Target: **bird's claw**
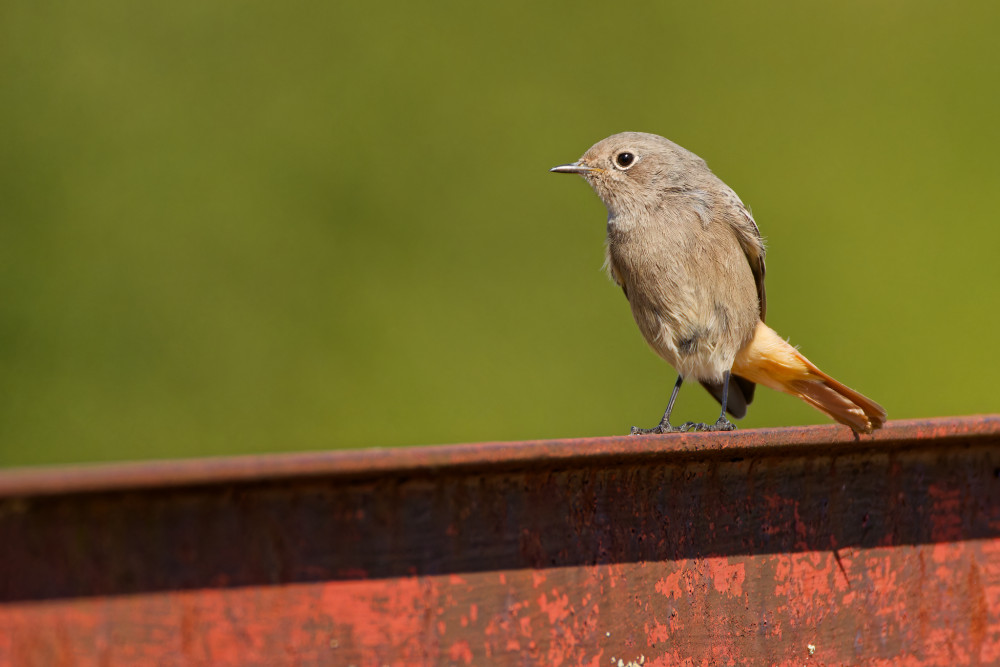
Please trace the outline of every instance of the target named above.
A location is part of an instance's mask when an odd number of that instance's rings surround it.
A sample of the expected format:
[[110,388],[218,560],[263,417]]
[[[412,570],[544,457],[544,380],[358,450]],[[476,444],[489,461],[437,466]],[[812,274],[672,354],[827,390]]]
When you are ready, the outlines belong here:
[[736,426],[725,417],[721,417],[713,424],[688,422],[681,427],[690,432],[705,432],[728,431],[736,430]]
[[663,422],[652,428],[645,429],[634,426],[631,427],[630,434],[631,435],[667,434],[670,433],[682,432],[685,427],[675,427],[665,422]]
[[679,426],[673,426],[668,423],[664,422],[652,428],[645,429],[633,426],[630,431],[630,435],[641,435],[696,432],[734,431],[737,427],[725,417],[721,417],[714,424],[710,424],[699,422],[686,422]]
[[721,416],[713,426],[711,430],[718,431],[733,431],[737,429],[736,425],[731,422],[724,416]]

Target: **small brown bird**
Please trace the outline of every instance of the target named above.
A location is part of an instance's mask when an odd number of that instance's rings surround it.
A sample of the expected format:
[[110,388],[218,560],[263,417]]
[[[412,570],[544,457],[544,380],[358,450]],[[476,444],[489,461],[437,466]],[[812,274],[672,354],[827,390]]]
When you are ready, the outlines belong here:
[[[766,313],[764,247],[756,222],[738,196],[710,171],[703,159],[659,135],[626,131],[609,137],[592,146],[577,162],[552,168],[551,172],[580,174],[596,192],[608,209],[606,266],[612,279],[623,289],[641,333],[655,352],[677,370],[678,376],[661,422],[652,429],[631,428],[633,434],[735,429],[725,413],[742,418],[753,398],[755,383],[796,396],[857,432],[868,433],[884,425],[887,413],[880,405],[826,375],[764,323]],[[722,414],[714,424],[688,422],[677,428],[668,421],[680,387],[688,377],[699,381],[722,405]]]

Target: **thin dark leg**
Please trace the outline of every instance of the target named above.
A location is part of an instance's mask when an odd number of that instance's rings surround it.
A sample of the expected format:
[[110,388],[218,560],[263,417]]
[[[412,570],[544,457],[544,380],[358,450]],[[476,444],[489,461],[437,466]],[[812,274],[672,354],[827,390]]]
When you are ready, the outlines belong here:
[[633,426],[631,429],[631,434],[658,434],[675,432],[683,429],[672,426],[669,422],[670,415],[680,388],[683,382],[683,376],[679,375],[678,376],[674,386],[666,409],[660,424],[655,427],[648,429],[643,429]]
[[637,429],[633,427],[632,433],[664,433],[714,431],[735,431],[737,426],[726,418],[726,406],[729,402],[729,370],[722,377],[722,412],[715,424],[706,424],[702,422],[686,422],[678,426],[671,426],[667,419],[670,415],[670,410],[674,404],[674,398],[680,385],[681,378],[677,378],[677,384],[674,388],[674,395],[670,397],[670,403],[667,407],[667,414],[663,415],[663,420],[658,427],[647,429]]
[[683,381],[683,376],[679,375],[678,376],[674,386],[661,422],[661,424],[669,425],[669,419],[673,409],[675,402]]
[[728,370],[724,375],[723,388],[723,392],[721,402],[721,406],[722,410],[721,412],[720,419],[724,419],[726,414],[727,405],[728,399],[728,390],[730,378],[730,373]]
[[730,422],[726,416],[728,396],[728,389],[730,380],[731,372],[727,371],[724,375],[723,386],[723,393],[721,402],[722,408],[720,416],[716,423],[708,430],[723,430],[727,431],[736,429],[735,425]]

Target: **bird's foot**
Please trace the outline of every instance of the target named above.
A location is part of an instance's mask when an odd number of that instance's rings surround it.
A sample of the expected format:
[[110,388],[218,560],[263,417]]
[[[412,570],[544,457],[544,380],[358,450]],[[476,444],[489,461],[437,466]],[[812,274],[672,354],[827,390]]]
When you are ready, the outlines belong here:
[[681,432],[685,430],[683,426],[677,427],[672,426],[669,422],[661,422],[660,424],[652,428],[645,429],[633,426],[630,431],[630,435],[664,434]]
[[710,431],[731,431],[736,430],[737,427],[724,416],[722,416],[712,425],[702,424],[704,428],[699,430]]
[[699,422],[693,422],[689,421],[677,428],[685,432],[702,432],[710,430],[712,428],[710,424]]
[[646,429],[633,426],[630,431],[631,435],[667,434],[672,433],[701,432],[730,431],[736,430],[737,427],[725,417],[720,417],[714,424],[710,424],[690,421],[678,426],[673,426],[667,422],[662,422],[655,427]]
[[687,422],[676,429],[677,431],[690,432],[705,432],[728,431],[736,430],[737,427],[725,417],[721,417],[714,424],[710,424],[698,422]]

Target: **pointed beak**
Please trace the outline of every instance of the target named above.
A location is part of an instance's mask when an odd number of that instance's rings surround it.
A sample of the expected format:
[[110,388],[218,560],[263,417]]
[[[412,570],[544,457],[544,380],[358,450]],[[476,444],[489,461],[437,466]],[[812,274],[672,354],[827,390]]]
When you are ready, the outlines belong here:
[[561,165],[552,168],[548,171],[556,173],[567,173],[584,174],[586,173],[601,170],[588,166],[584,165],[579,161],[573,163]]

